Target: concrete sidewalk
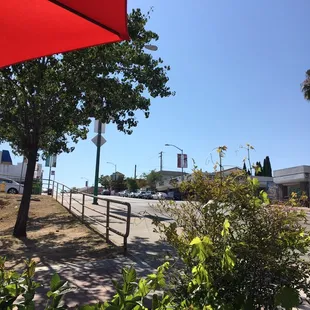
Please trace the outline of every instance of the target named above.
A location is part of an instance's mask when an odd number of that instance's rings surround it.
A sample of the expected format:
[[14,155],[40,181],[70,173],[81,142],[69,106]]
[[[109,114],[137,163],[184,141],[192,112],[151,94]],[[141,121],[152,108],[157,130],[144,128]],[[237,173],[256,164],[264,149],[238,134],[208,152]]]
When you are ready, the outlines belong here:
[[80,261],[68,262],[65,264],[51,264],[44,262],[39,264],[36,270],[35,280],[36,280],[45,286],[39,288],[35,298],[36,309],[44,309],[46,302],[46,294],[48,291],[51,278],[54,273],[59,274],[62,280],[67,280],[72,286],[76,287],[76,291],[66,294],[64,300],[69,307],[81,306],[81,305],[93,303],[102,302],[109,300],[113,297],[115,290],[113,286],[112,279],[119,281],[121,278],[121,268],[133,266],[136,270],[139,277],[147,275],[148,273],[152,271],[147,265],[137,262],[128,257],[122,255],[113,259],[104,259],[91,262]]

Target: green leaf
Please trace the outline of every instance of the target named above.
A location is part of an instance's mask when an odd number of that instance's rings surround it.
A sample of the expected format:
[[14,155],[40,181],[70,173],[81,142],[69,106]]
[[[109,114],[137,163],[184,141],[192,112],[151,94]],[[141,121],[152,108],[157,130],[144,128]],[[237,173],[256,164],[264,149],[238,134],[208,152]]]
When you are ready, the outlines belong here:
[[7,285],[6,284],[5,288],[8,292],[9,294],[13,296],[17,296],[18,295],[16,289],[16,284],[14,283],[11,284]]
[[284,287],[280,289],[280,291],[276,294],[275,299],[275,303],[277,306],[281,306],[288,310],[298,306],[299,304],[299,293],[296,289],[288,287]]
[[61,280],[59,275],[56,272],[52,277],[50,284],[50,288],[52,292],[57,290],[59,288]]
[[260,186],[259,185],[259,180],[257,178],[253,178],[252,180],[252,184],[256,187]]
[[98,309],[97,305],[84,305],[80,307],[79,310],[97,310]]
[[229,219],[225,219],[223,226],[223,230],[222,230],[221,234],[223,237],[228,235],[229,233],[230,224],[228,220]]
[[195,245],[201,243],[201,239],[199,237],[195,237],[190,243],[190,245]]

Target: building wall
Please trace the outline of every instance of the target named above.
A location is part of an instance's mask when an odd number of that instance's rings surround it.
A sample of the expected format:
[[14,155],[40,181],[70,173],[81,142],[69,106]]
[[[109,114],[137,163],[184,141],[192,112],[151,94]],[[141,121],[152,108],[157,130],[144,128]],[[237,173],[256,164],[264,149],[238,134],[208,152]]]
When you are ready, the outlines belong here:
[[310,170],[310,166],[300,166],[276,170],[274,172],[274,182],[279,185],[279,199],[281,200],[289,198],[292,192],[296,192],[300,196],[304,191],[309,198],[310,190],[310,184],[309,180]]
[[[26,173],[27,168],[27,164],[25,163],[24,162],[24,167],[22,163],[18,163],[17,165],[14,165],[0,164],[0,175],[4,177],[10,178],[14,180],[19,182],[20,180],[24,181]],[[34,173],[34,179],[41,178],[42,170],[42,165],[37,163],[36,165],[36,169]]]

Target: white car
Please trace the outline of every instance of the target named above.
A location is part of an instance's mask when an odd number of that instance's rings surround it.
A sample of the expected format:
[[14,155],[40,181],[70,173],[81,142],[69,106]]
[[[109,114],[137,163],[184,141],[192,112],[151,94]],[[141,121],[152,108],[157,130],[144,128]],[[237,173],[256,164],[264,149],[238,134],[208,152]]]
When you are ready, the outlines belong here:
[[21,194],[23,193],[24,185],[21,184],[11,179],[0,177],[0,191],[3,191],[10,194]]
[[166,193],[162,192],[158,192],[152,195],[153,199],[159,200],[164,199],[162,200],[167,199],[168,195]]

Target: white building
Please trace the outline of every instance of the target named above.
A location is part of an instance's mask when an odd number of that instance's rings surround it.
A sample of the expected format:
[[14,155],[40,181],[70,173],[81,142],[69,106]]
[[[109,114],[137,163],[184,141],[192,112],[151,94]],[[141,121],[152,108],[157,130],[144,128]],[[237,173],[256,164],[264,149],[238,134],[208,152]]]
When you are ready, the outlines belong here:
[[[0,174],[2,177],[6,177],[14,180],[18,182],[24,182],[25,177],[27,168],[27,164],[26,162],[22,163],[18,163],[15,165],[13,165],[9,151],[5,150],[1,151],[0,152]],[[40,179],[42,174],[42,165],[36,162],[36,166],[34,174],[34,178],[36,179]]]

